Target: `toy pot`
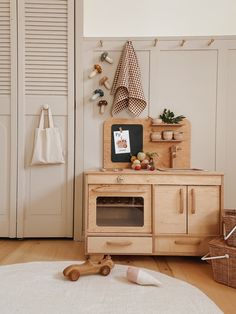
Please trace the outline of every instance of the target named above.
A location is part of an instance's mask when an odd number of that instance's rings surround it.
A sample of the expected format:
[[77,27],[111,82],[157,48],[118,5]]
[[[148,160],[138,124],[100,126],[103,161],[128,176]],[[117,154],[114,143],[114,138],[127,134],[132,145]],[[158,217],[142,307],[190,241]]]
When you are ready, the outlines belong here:
[[154,141],[161,140],[162,138],[161,132],[152,132],[151,135],[151,139]]
[[183,132],[175,131],[173,135],[175,141],[176,140],[183,140]]
[[173,136],[173,131],[171,130],[167,130],[163,131],[163,139],[166,140],[172,140]]
[[157,125],[158,124],[162,124],[163,120],[162,122],[162,119],[158,118],[153,118],[152,120],[152,124]]

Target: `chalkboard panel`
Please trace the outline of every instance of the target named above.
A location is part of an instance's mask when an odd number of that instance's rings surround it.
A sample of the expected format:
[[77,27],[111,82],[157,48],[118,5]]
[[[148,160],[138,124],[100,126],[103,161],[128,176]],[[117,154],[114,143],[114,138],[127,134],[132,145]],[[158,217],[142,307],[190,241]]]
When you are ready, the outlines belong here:
[[[143,125],[137,124],[113,124],[111,128],[111,161],[114,162],[130,162],[130,159],[131,155],[137,155],[138,152],[143,151]],[[122,131],[128,130],[129,132],[130,144],[131,152],[129,153],[116,154],[115,152],[114,135],[113,131],[120,131],[118,130],[122,129]]]

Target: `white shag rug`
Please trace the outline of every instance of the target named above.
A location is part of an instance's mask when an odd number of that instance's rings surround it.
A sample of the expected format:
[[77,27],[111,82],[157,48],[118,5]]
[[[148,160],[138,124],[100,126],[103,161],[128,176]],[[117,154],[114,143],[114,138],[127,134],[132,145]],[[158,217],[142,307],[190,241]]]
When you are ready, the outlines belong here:
[[7,314],[100,314],[191,314],[214,314],[223,313],[207,296],[198,289],[191,285],[163,274],[145,269],[149,273],[162,282],[162,287],[148,286],[141,286],[127,281],[126,276],[127,266],[119,265],[115,265],[110,275],[106,277],[99,275],[81,276],[78,281],[72,282],[65,278],[62,273],[63,269],[71,264],[78,263],[74,261],[61,262],[33,262],[29,263],[0,266],[0,314]]

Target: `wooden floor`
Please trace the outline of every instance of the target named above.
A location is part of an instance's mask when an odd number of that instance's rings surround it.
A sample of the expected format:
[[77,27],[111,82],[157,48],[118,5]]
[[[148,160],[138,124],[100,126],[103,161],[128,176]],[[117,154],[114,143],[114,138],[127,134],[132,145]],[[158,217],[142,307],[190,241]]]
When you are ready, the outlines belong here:
[[[134,265],[147,268],[152,270],[159,271],[170,276],[183,280],[199,288],[213,300],[222,310],[226,314],[236,314],[236,289],[234,289],[218,283],[213,280],[211,268],[210,264],[201,261],[200,258],[186,257],[166,257],[134,256],[112,256],[115,263],[130,265]],[[41,240],[36,239],[32,240],[2,240],[0,242],[0,265],[36,261],[80,260],[84,260],[84,248],[83,243],[77,242],[70,240]]]

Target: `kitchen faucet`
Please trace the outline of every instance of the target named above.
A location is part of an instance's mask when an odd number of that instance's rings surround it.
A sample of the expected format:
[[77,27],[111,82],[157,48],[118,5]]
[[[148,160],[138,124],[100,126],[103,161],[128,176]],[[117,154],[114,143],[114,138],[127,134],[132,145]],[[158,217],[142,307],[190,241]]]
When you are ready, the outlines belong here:
[[178,146],[174,145],[173,144],[170,148],[170,166],[171,168],[175,168],[176,167],[177,151],[182,150],[182,148]]

